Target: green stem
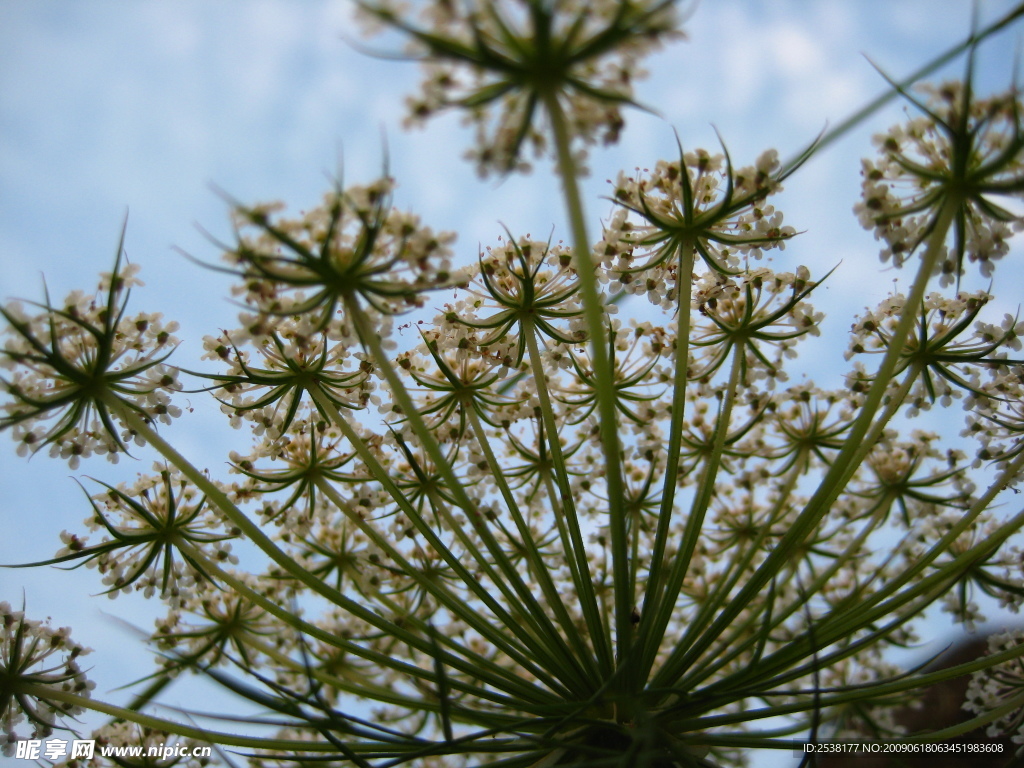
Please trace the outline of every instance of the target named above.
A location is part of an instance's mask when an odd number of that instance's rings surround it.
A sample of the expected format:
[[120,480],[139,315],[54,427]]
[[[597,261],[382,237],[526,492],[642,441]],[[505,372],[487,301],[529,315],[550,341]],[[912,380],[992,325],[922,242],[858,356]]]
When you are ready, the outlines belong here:
[[[533,624],[526,626],[510,614],[495,598],[483,583],[463,565],[460,559],[448,548],[418,511],[412,506],[393,482],[384,468],[330,399],[313,386],[308,390],[317,405],[332,421],[352,444],[374,478],[409,518],[430,545],[458,575],[460,579],[493,614],[500,623],[512,632],[523,643],[521,651],[514,650],[508,639],[492,628],[485,632],[486,636],[511,657],[522,663],[531,656],[550,660],[551,649],[539,639],[542,635],[541,629]],[[510,604],[517,604],[516,596],[485,559],[475,563],[487,575]],[[575,669],[576,663],[569,653],[568,665],[560,664],[550,664],[549,668],[562,672]],[[455,526],[454,532],[464,544],[470,541],[462,526]],[[556,642],[563,641],[556,631]]]
[[[686,652],[682,663],[676,671],[680,674],[701,656],[713,642],[757,596],[765,585],[780,572],[786,562],[821,520],[859,467],[851,462],[864,451],[864,441],[871,430],[873,420],[881,404],[906,342],[918,319],[918,314],[915,310],[902,315],[857,418],[851,427],[843,447],[837,455],[821,483],[782,539],[736,596],[725,606],[715,623]],[[945,239],[960,204],[959,197],[951,196],[945,199],[928,240],[910,295],[903,306],[919,307],[930,279],[942,255]],[[661,683],[667,686],[672,684],[672,679],[662,678]]]
[[310,574],[277,546],[258,526],[250,520],[208,476],[193,465],[157,433],[143,417],[125,405],[112,394],[105,398],[106,403],[121,419],[128,428],[142,437],[204,493],[209,501],[214,505],[251,541],[266,555],[291,576],[308,588],[342,608],[349,602],[346,597]]
[[508,509],[512,515],[532,571],[537,579],[548,605],[555,611],[558,621],[573,647],[578,657],[586,662],[591,660],[592,651],[586,647],[584,639],[576,628],[559,592],[551,577],[551,572],[537,548],[530,527],[522,516],[518,504],[501,467],[491,447],[482,423],[473,405],[469,402],[464,408],[477,440]]
[[[792,640],[787,646],[741,674],[745,684],[776,686],[808,673],[810,668],[791,668],[796,660],[816,653],[816,649],[849,638],[862,629],[888,617],[903,615],[903,622],[946,593],[951,583],[977,560],[988,555],[1005,540],[1024,525],[1024,512],[1020,512],[983,540],[900,593],[901,588],[908,585],[941,554],[948,552],[951,545],[992,502],[999,491],[1024,468],[1024,453],[999,474],[998,478],[953,527],[933,545],[929,551],[876,592],[851,603],[852,609],[831,612],[816,622],[812,638],[809,631]],[[780,675],[767,683],[763,682],[776,672]],[[913,611],[906,610],[908,605],[914,605]],[[819,667],[816,660],[812,667]]]
[[[487,522],[455,473],[448,458],[441,449],[436,439],[423,419],[398,373],[383,349],[380,337],[353,296],[344,296],[345,307],[353,321],[360,339],[369,351],[376,367],[384,377],[390,388],[390,393],[397,401],[404,417],[444,480],[456,503],[464,512],[475,533],[479,536],[502,576],[493,581],[502,591],[513,590],[516,598],[509,597],[511,605],[521,604],[525,615],[536,628],[536,635],[551,655],[562,657],[562,662],[554,668],[581,672],[580,661],[574,657],[546,611],[537,600],[532,590],[524,581],[502,546],[496,539]],[[454,530],[468,546],[472,546],[461,526],[452,526]],[[490,566],[483,557],[475,561],[483,568],[490,570]]]
[[[287,609],[253,589],[242,580],[222,569],[199,550],[186,544],[184,548],[192,558],[204,562],[205,567],[231,588],[297,631],[372,662],[405,675],[437,684],[435,674],[389,655],[366,648],[303,620]],[[501,678],[492,678],[471,658],[464,658],[445,652],[443,663],[464,673],[485,679],[488,685],[487,689],[463,683],[457,680],[450,680],[449,684],[472,695],[506,704],[504,697],[494,694],[494,690],[516,691],[515,696],[525,696],[538,703],[547,701],[551,694],[532,685],[512,671],[495,667],[501,674]],[[436,646],[427,639],[417,636],[396,624],[393,629],[381,628],[392,638],[430,656],[436,655]]]
[[[396,563],[403,574],[420,586],[426,593],[431,595],[453,615],[458,617],[528,671],[551,688],[558,688],[558,683],[549,677],[542,668],[536,666],[527,654],[511,645],[506,637],[495,628],[494,623],[469,606],[464,599],[451,594],[444,586],[424,576],[420,570],[406,559],[380,532],[366,522],[362,515],[351,507],[329,483],[322,478],[317,481],[318,487],[367,537]],[[482,668],[494,666],[487,658],[460,646],[455,645],[445,637],[445,644],[470,659],[472,663]],[[508,676],[508,671],[495,666],[501,677]]]
[[[716,424],[712,450],[706,465],[684,529],[683,538],[671,570],[659,614],[654,619],[658,622],[655,631],[663,635],[674,614],[676,601],[681,590],[694,553],[698,545],[705,518],[715,491],[715,483],[727,435],[745,358],[746,351],[744,345],[737,345],[734,351],[729,380]],[[689,657],[686,653],[692,633],[688,628],[683,638],[659,669],[650,684],[654,687],[668,687],[679,665]]]
[[[679,464],[686,407],[686,389],[688,381],[689,341],[693,281],[692,276],[695,258],[693,241],[685,240],[680,246],[678,280],[677,328],[669,434],[661,501],[655,537],[651,552],[649,573],[647,579],[641,615],[659,615],[662,595],[661,584],[666,550],[673,517],[679,470]],[[664,637],[665,627],[655,632],[655,622],[640,622],[638,644],[641,654],[639,680],[645,682],[649,676]]]
[[570,481],[569,473],[561,447],[560,434],[551,400],[536,338],[536,330],[531,318],[524,318],[522,322],[522,336],[525,340],[536,385],[535,389],[538,399],[559,493],[559,503],[555,503],[553,511],[563,524],[560,529],[569,535],[563,541],[563,546],[569,555],[570,569],[579,597],[585,620],[602,667],[606,675],[611,673],[613,666],[610,650],[604,643],[606,633],[601,611],[593,588],[593,582]]
[[[782,625],[786,619],[804,608],[808,600],[822,589],[828,582],[860,549],[866,539],[885,519],[876,514],[865,523],[864,527],[842,553],[800,593],[800,598],[776,613],[766,631],[770,631]],[[745,632],[734,625],[707,657],[717,660],[712,664],[702,664],[692,673],[679,680],[678,685],[685,688],[693,688],[738,657],[757,642],[757,638],[748,638],[737,645],[736,640],[744,636]],[[887,404],[885,412],[876,422],[865,441],[869,449],[877,440],[885,426],[901,405],[916,378],[918,369],[915,365]],[[786,488],[780,499],[780,503],[787,499],[794,488],[800,463],[796,462]],[[697,618],[693,624],[705,627]]]
[[1024,3],[1018,5],[1002,17],[929,62],[898,83],[900,87],[887,89],[884,93],[819,137],[809,149],[783,164],[781,177],[787,176],[806,159],[810,152],[817,152],[840,138],[871,115],[899,96],[901,90],[905,90],[924,77],[935,71],[969,48],[976,45],[1009,25],[1024,14]]
[[634,634],[631,617],[636,598],[630,586],[627,536],[628,522],[624,502],[625,497],[614,394],[613,372],[608,358],[605,313],[597,285],[578,182],[576,165],[572,155],[569,127],[556,92],[545,92],[543,101],[554,132],[558,171],[561,178],[573,240],[574,253],[585,317],[590,335],[590,350],[594,371],[601,441],[606,463],[606,482],[609,501],[609,522],[615,595],[616,660],[623,658]]
[[[777,499],[755,540],[751,543],[742,559],[741,566],[735,573],[735,577],[726,581],[724,575],[715,579],[722,584],[704,603],[690,624],[694,627],[690,636],[698,636],[713,619],[742,574],[750,567],[756,555],[771,532],[773,526],[785,512],[785,508],[801,474],[799,463],[795,463],[778,493]],[[732,625],[717,647],[707,654],[705,663],[699,664],[694,675],[688,675],[679,680],[678,687],[686,690],[695,689],[700,682],[711,677],[720,669],[726,667],[737,657],[741,655],[752,646],[763,645],[769,633],[783,621],[777,613],[769,617],[760,632],[751,634],[748,630],[750,623],[757,620],[759,613],[754,613],[745,622]]]

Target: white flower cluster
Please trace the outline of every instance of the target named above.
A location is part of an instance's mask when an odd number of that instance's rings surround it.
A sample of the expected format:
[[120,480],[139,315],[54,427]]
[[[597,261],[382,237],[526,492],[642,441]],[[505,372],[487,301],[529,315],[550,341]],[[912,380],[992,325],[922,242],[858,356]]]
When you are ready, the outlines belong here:
[[32,728],[31,738],[47,737],[66,718],[73,718],[85,711],[84,707],[69,700],[65,695],[89,698],[95,685],[80,668],[78,660],[92,650],[72,641],[69,627],[54,629],[47,624],[25,618],[23,611],[15,611],[8,602],[0,602],[0,705],[0,728],[2,732],[4,755],[13,756],[15,742],[22,737],[15,730],[24,721]]
[[421,3],[418,19],[412,19],[409,7],[371,0],[358,3],[372,34],[384,27],[396,28],[409,37],[409,53],[425,62],[425,76],[419,94],[408,99],[407,125],[418,125],[440,111],[455,107],[465,109],[465,120],[476,129],[476,144],[467,154],[482,175],[530,169],[520,150],[528,143],[539,155],[548,149],[551,138],[536,113],[544,111],[551,122],[549,97],[556,99],[579,160],[587,145],[616,142],[624,124],[621,108],[633,101],[633,83],[646,74],[638,61],[673,37],[681,37],[677,10],[672,0],[562,0],[552,3],[523,0],[500,4],[485,0],[455,3],[439,0]]
[[0,368],[11,372],[2,385],[11,398],[0,407],[3,426],[10,426],[20,456],[30,455],[49,443],[51,456],[67,460],[71,469],[77,469],[81,459],[99,453],[115,463],[128,443],[144,444],[130,428],[117,429],[118,414],[111,412],[110,399],[116,399],[152,421],[168,422],[181,414],[181,409],[172,403],[168,393],[180,389],[177,370],[162,363],[178,343],[178,323],[164,321],[161,313],[124,314],[128,285],[138,285],[136,265],[128,265],[115,274],[113,286],[109,275],[105,276],[96,295],[74,290],[61,305],[30,314],[20,302],[9,303],[2,311],[9,323],[0,357]]
[[963,273],[963,257],[978,264],[983,277],[992,277],[994,262],[1007,254],[1012,233],[1022,230],[1022,218],[1003,208],[999,198],[1011,192],[1024,173],[1024,149],[1020,144],[1019,105],[1014,91],[983,99],[970,99],[963,82],[948,82],[938,86],[922,85],[928,103],[920,105],[924,115],[897,125],[874,138],[881,155],[876,161],[863,160],[862,200],[853,207],[863,227],[887,244],[880,257],[898,267],[914,252],[932,230],[941,205],[948,199],[959,200],[956,216],[956,251],[940,260],[936,268],[943,286],[955,283]]
[[357,301],[377,319],[423,305],[422,291],[448,286],[459,280],[450,267],[452,232],[437,233],[421,224],[417,216],[391,207],[394,180],[383,178],[369,185],[335,189],[325,195],[324,203],[293,219],[277,215],[283,206],[275,203],[251,207],[235,206],[237,244],[225,252],[224,259],[244,280],[233,291],[258,312],[258,317],[243,315],[243,321],[255,336],[271,333],[279,319],[290,316],[309,315],[316,330],[334,322],[339,311],[347,319]]
[[[1005,706],[1015,699],[1020,700],[1024,691],[1024,667],[1019,656],[972,674],[966,694],[966,700],[963,706],[965,710],[980,715]],[[1024,702],[992,721],[987,727],[986,734],[993,738],[1009,734],[1014,744],[1024,745]],[[988,655],[1018,649],[1024,641],[1024,630],[1010,629],[991,635],[988,639]]]
[[[271,438],[278,438],[308,394],[303,387],[315,378],[317,385],[330,394],[335,403],[347,408],[363,408],[374,399],[376,384],[372,375],[374,368],[366,353],[359,350],[358,339],[351,325],[338,321],[317,329],[310,316],[279,316],[269,325],[259,320],[255,325],[204,337],[204,359],[219,360],[227,365],[226,371],[207,377],[218,382],[213,388],[221,404],[221,410],[230,416],[233,427],[238,428],[244,420],[253,424],[260,435],[267,431]],[[391,325],[389,318],[383,316],[377,331],[385,334]],[[393,342],[385,342],[385,347],[393,347]]]
[[83,522],[89,530],[101,534],[96,542],[65,531],[60,535],[64,546],[55,554],[55,559],[84,559],[87,567],[96,569],[101,575],[106,594],[112,599],[123,593],[140,590],[146,598],[158,594],[172,606],[179,605],[186,594],[203,592],[211,585],[189,553],[177,553],[185,542],[202,552],[214,562],[236,564],[239,560],[232,552],[231,540],[239,535],[215,507],[210,506],[181,474],[156,465],[157,475],[140,475],[134,483],[110,487],[92,497],[93,513]]
[[775,149],[764,152],[753,167],[733,169],[726,156],[699,150],[682,154],[682,161],[659,161],[652,172],[642,171],[631,177],[621,173],[615,183],[614,199],[621,207],[613,215],[595,249],[595,259],[602,267],[602,280],[608,282],[610,291],[644,296],[663,309],[674,309],[680,291],[689,292],[690,275],[678,275],[680,248],[691,248],[710,269],[728,274],[737,272],[745,259],[759,259],[767,249],[785,250],[785,241],[795,235],[795,229],[783,223],[783,214],[764,200],[782,188],[774,176],[781,166]]

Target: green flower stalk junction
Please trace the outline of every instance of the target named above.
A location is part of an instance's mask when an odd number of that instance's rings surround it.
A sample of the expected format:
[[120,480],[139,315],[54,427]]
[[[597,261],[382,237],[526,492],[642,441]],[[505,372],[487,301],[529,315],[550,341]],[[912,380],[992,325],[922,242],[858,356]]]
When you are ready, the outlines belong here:
[[[178,324],[132,307],[138,267],[118,252],[95,292],[3,306],[2,422],[21,456],[45,453],[76,470],[90,458],[154,455],[157,463],[128,484],[83,479],[85,520],[43,564],[90,569],[106,594],[140,594],[166,608],[150,635],[157,668],[129,708],[101,702],[69,630],[31,619],[31,600],[0,602],[0,722],[9,755],[20,740],[76,733],[75,715],[91,709],[111,717],[91,738],[102,744],[173,742],[216,745],[212,758],[177,749],[174,764],[385,766],[646,766],[650,768],[743,766],[751,749],[847,738],[936,742],[980,726],[1024,746],[1024,632],[995,636],[984,659],[937,672],[899,670],[889,652],[916,642],[915,628],[930,608],[972,628],[989,602],[1015,612],[1024,600],[1023,509],[1015,496],[1024,464],[1024,321],[992,310],[994,289],[967,290],[1014,255],[1024,181],[1024,108],[1017,90],[978,94],[972,71],[977,48],[1024,13],[1024,7],[966,35],[964,43],[907,81],[891,82],[887,99],[904,99],[907,119],[878,135],[861,168],[863,194],[853,213],[879,242],[881,260],[904,271],[906,287],[852,321],[845,379],[831,390],[800,377],[799,342],[822,328],[816,292],[828,275],[797,264],[778,272],[762,258],[800,235],[775,206],[781,188],[855,122],[841,125],[789,162],[770,149],[742,162],[723,148],[689,148],[611,183],[599,233],[585,210],[579,184],[588,152],[621,138],[644,55],[681,37],[691,9],[671,0],[440,0],[420,3],[356,0],[367,29],[402,36],[426,77],[408,104],[411,124],[454,109],[477,131],[467,155],[482,175],[512,175],[552,161],[571,230],[566,243],[501,230],[476,252],[393,204],[394,178],[331,187],[318,207],[293,215],[281,204],[232,203],[235,236],[214,268],[234,275],[239,326],[206,336],[202,361],[177,360]],[[251,448],[230,453],[228,472],[196,466],[172,445],[186,392],[216,398],[227,424],[251,436]],[[233,723],[170,718],[147,707],[181,675],[202,675],[267,713],[238,733]],[[970,673],[963,727],[905,734],[890,711],[929,684]],[[959,55],[963,78],[931,84],[925,75]],[[915,417],[942,409],[949,434],[918,428]],[[394,332],[410,316],[416,340]]]

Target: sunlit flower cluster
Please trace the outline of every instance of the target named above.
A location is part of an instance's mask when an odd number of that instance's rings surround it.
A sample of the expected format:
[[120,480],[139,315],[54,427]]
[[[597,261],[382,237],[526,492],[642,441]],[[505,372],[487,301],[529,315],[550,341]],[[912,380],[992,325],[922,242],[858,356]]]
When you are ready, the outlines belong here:
[[202,593],[209,585],[208,576],[187,547],[198,547],[217,563],[238,563],[237,557],[232,554],[230,540],[238,537],[239,532],[180,474],[158,466],[159,474],[140,477],[131,485],[107,486],[105,490],[91,498],[92,513],[84,522],[88,529],[99,534],[97,542],[65,530],[61,535],[62,547],[51,562],[84,564],[102,574],[106,594],[113,599],[121,593],[141,591],[146,598],[158,594],[172,606],[178,606],[186,593]]
[[782,213],[766,202],[768,196],[781,190],[779,179],[780,162],[774,149],[761,154],[754,166],[734,169],[728,156],[700,150],[684,153],[675,161],[659,161],[654,170],[630,176],[621,173],[615,185],[614,200],[622,207],[613,214],[595,251],[613,293],[620,291],[635,295],[645,295],[653,303],[669,310],[678,300],[680,290],[687,291],[695,259],[703,261],[710,270],[724,274],[737,273],[744,260],[759,259],[765,250],[785,248],[785,241],[795,234],[793,227],[783,224]]
[[392,207],[393,179],[383,178],[368,186],[337,187],[325,196],[324,203],[304,213],[299,219],[280,216],[282,205],[234,206],[238,241],[225,252],[224,259],[244,281],[235,291],[258,312],[247,329],[257,337],[273,331],[276,319],[293,315],[308,315],[314,331],[335,323],[338,310],[343,314],[339,322],[351,329],[353,309],[358,306],[385,318],[422,305],[424,291],[447,286],[456,280],[450,265],[452,233],[435,233],[415,216]]

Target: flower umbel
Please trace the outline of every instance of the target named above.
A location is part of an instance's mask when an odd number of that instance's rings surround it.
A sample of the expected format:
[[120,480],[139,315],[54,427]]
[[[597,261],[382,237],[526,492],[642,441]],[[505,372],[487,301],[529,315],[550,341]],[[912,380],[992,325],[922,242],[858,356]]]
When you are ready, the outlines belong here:
[[875,137],[882,154],[876,162],[863,161],[863,201],[854,206],[862,225],[888,244],[881,257],[899,267],[922,244],[932,230],[942,202],[951,197],[957,201],[952,251],[939,267],[942,285],[959,283],[965,259],[979,263],[982,276],[991,277],[995,261],[1008,253],[1010,236],[1022,228],[1022,219],[1004,206],[998,198],[1019,194],[1024,188],[1024,125],[1019,94],[1014,90],[983,99],[975,97],[969,66],[966,80],[921,87],[928,102],[907,96],[924,114]]
[[549,139],[538,115],[551,106],[545,100],[556,99],[567,117],[578,145],[616,142],[624,123],[620,107],[633,103],[633,81],[643,74],[637,60],[671,38],[681,36],[675,0],[518,0],[506,3],[478,0],[464,3],[433,0],[425,4],[420,21],[411,20],[389,2],[361,0],[358,7],[370,17],[409,36],[412,54],[426,63],[427,73],[420,96],[409,100],[410,122],[419,122],[445,108],[458,107],[466,109],[466,119],[477,128],[477,146],[469,153],[482,175],[528,169],[522,154],[523,144],[531,143],[539,153],[547,149]]
[[235,206],[238,234],[238,244],[227,249],[224,258],[245,281],[237,290],[271,328],[276,317],[309,314],[315,330],[321,330],[334,320],[336,312],[348,302],[362,301],[376,314],[388,316],[422,305],[422,291],[448,286],[454,281],[449,262],[452,233],[434,233],[413,215],[394,209],[391,204],[394,181],[383,177],[372,184],[345,189],[338,185],[325,196],[323,205],[308,211],[299,220],[273,216],[280,205]]
[[11,428],[22,455],[50,445],[52,455],[68,460],[72,469],[77,468],[80,458],[96,453],[105,454],[113,462],[131,440],[142,443],[130,430],[119,433],[115,405],[125,408],[150,421],[166,421],[181,414],[166,393],[180,388],[175,370],[162,365],[178,343],[173,335],[179,324],[164,322],[160,314],[125,315],[131,285],[142,284],[136,277],[136,265],[122,265],[123,234],[113,271],[103,277],[96,296],[73,291],[60,307],[44,303],[39,314],[29,315],[17,301],[0,309],[8,324],[6,344],[0,354],[0,367],[11,371],[10,377],[0,379],[11,400],[3,405],[0,430]]
[[[869,223],[887,233],[902,228],[922,257],[916,278],[854,325],[854,371],[840,382],[843,345],[810,340],[829,329],[808,298],[859,289],[859,277],[819,288],[818,271],[788,260],[802,247],[770,198],[817,149],[861,122],[878,101],[789,163],[766,151],[749,168],[734,168],[726,153],[684,152],[617,181],[603,240],[592,249],[580,182],[580,149],[617,134],[642,52],[675,33],[672,0],[421,0],[415,21],[393,0],[359,0],[363,13],[409,37],[435,78],[417,114],[459,106],[483,132],[480,169],[505,172],[522,166],[527,145],[553,154],[566,209],[572,246],[511,235],[455,264],[449,237],[392,208],[392,180],[330,191],[322,205],[293,217],[272,206],[233,206],[237,239],[224,250],[245,305],[238,327],[204,336],[202,356],[222,368],[197,374],[229,429],[245,425],[253,443],[202,470],[151,423],[174,415],[164,393],[178,384],[161,357],[174,341],[153,315],[128,321],[124,303],[133,272],[118,261],[97,299],[74,295],[64,306],[41,305],[38,318],[9,307],[4,416],[24,455],[47,441],[71,458],[137,438],[160,457],[155,475],[104,483],[89,501],[88,536],[65,531],[54,564],[94,566],[105,592],[160,601],[164,610],[150,639],[160,658],[144,689],[127,708],[90,699],[65,630],[49,631],[1,604],[0,717],[10,734],[20,717],[42,734],[82,706],[113,716],[106,743],[199,740],[238,749],[257,768],[305,763],[375,768],[740,768],[752,747],[786,750],[860,726],[886,741],[907,735],[880,707],[989,663],[996,684],[976,684],[978,716],[955,732],[994,722],[1020,729],[1022,645],[1015,636],[989,659],[938,671],[899,672],[890,661],[893,650],[920,642],[938,607],[969,628],[996,604],[1014,612],[1024,605],[1024,514],[1013,494],[1024,475],[1024,372],[1019,354],[1024,323],[991,293],[946,288],[959,267],[947,239],[985,263],[1010,246],[1003,196],[1021,193],[1017,99],[977,102],[965,88],[942,88],[924,117],[886,139]],[[217,731],[147,707],[166,685],[194,672],[257,705],[242,734]],[[435,307],[407,316],[391,336],[395,314],[425,308],[427,291],[445,288]],[[965,434],[947,415],[961,402],[969,413]],[[914,743],[954,732],[930,722]],[[930,407],[927,430],[910,428],[906,419]],[[962,450],[964,435],[981,441],[976,457]]]
[[26,619],[23,611],[14,611],[8,602],[0,602],[0,722],[3,731],[5,756],[13,752],[13,743],[18,737],[14,728],[24,721],[31,726],[33,739],[49,736],[65,717],[73,718],[86,710],[80,705],[68,703],[60,694],[69,693],[88,699],[95,684],[87,679],[77,660],[91,650],[71,641],[69,628],[52,629],[49,625]]

